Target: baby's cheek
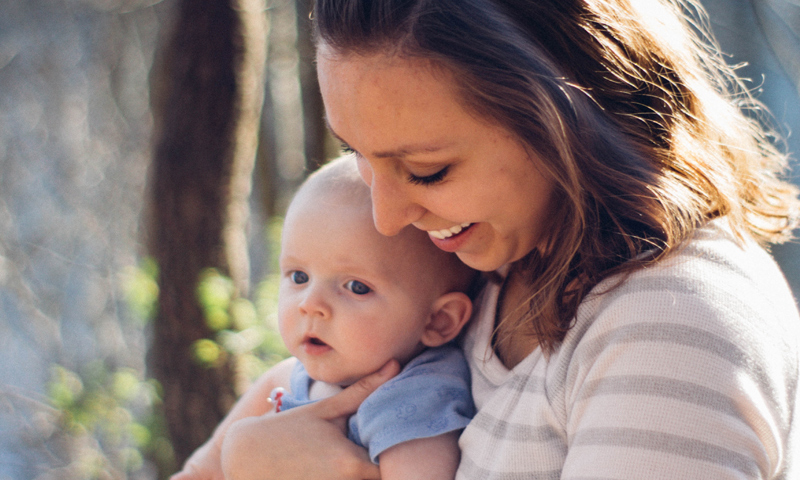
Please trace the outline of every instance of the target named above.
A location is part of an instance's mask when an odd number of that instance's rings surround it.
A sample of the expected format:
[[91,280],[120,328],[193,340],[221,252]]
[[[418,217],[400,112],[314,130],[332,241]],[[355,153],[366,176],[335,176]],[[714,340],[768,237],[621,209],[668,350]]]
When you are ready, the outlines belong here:
[[287,346],[289,346],[293,329],[295,325],[295,322],[290,310],[286,306],[286,304],[279,301],[277,315],[278,313],[278,329],[282,339]]
[[391,342],[380,336],[374,336],[368,341],[370,345],[359,352],[360,362],[367,368],[374,370],[378,369],[391,359],[395,357],[395,350]]

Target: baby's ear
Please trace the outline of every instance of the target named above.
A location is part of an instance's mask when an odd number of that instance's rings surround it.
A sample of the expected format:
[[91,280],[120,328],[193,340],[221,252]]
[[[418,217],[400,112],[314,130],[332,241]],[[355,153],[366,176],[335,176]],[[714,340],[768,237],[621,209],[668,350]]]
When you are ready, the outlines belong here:
[[442,345],[448,342],[457,336],[469,319],[472,312],[472,303],[468,296],[461,292],[451,292],[441,296],[434,302],[431,314],[422,337],[421,342],[428,347],[434,347]]

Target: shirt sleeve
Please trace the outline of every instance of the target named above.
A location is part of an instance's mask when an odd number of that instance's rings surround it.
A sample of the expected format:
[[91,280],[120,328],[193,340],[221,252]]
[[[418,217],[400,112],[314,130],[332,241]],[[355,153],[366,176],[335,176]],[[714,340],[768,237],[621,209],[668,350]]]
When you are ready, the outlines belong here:
[[368,449],[371,460],[376,464],[380,454],[392,446],[418,438],[428,438],[464,428],[474,415],[475,410],[470,394],[469,370],[461,350],[454,346],[446,346],[427,350],[413,360],[395,377],[383,385],[364,401],[356,414],[350,418],[348,436],[356,443]]

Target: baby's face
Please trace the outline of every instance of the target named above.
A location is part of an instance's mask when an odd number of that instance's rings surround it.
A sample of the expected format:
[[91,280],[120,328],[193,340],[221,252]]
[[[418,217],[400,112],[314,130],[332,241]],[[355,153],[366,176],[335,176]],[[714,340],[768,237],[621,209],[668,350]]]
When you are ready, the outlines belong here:
[[301,205],[291,209],[284,225],[280,262],[279,319],[280,331],[289,351],[301,361],[313,379],[346,386],[377,370],[393,357],[404,364],[422,350],[420,339],[432,312],[432,304],[443,292],[431,265],[425,265],[417,251],[421,242],[428,242],[427,238],[418,238],[421,232],[405,231],[394,237],[381,236],[374,228],[369,209],[344,205],[309,207]]

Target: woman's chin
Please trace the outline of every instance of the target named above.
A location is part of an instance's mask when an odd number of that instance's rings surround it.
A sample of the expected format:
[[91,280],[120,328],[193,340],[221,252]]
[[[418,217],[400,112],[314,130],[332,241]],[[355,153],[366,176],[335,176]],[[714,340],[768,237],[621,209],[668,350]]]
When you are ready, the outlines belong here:
[[506,262],[500,262],[491,258],[488,258],[483,255],[477,255],[466,252],[456,252],[456,254],[461,261],[469,267],[479,271],[489,272],[494,271],[505,265]]

